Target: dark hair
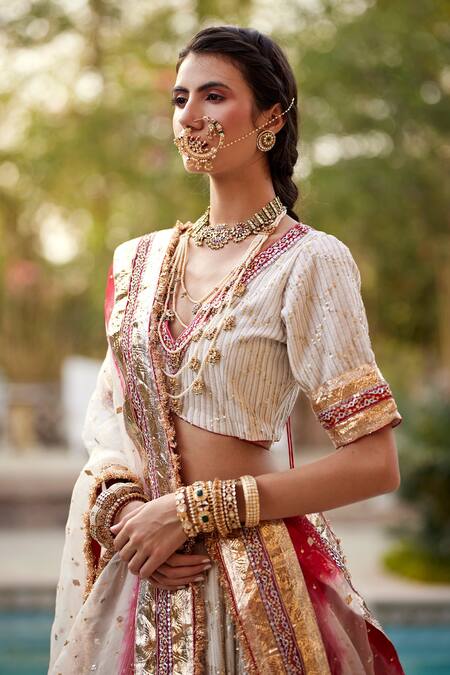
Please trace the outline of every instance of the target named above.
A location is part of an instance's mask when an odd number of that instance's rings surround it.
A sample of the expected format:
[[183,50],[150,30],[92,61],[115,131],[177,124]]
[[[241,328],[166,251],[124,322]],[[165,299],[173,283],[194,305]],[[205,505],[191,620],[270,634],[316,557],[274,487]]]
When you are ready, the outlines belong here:
[[295,219],[300,220],[293,209],[299,194],[298,189],[292,178],[298,155],[297,144],[298,136],[297,88],[294,75],[285,55],[279,46],[269,37],[254,29],[229,25],[208,27],[198,32],[180,52],[176,67],[176,73],[187,55],[192,52],[197,54],[204,53],[219,55],[231,60],[241,72],[253,94],[256,112],[262,112],[279,102],[284,112],[294,97],[294,103],[288,113],[284,116],[285,124],[277,134],[277,140],[273,148],[267,152],[271,175],[275,192],[288,209],[288,214]]

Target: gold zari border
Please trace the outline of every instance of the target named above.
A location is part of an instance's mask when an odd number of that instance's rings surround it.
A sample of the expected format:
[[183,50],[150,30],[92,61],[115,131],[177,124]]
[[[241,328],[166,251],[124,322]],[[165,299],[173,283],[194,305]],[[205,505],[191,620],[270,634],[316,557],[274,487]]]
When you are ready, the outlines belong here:
[[[398,410],[394,398],[389,393],[389,396],[353,414],[330,428],[325,429],[336,448],[343,446],[377,430],[390,423],[394,427],[402,422],[402,417]],[[337,377],[330,380],[318,388],[311,399],[312,408],[317,417],[327,409],[349,399],[353,396],[360,394],[374,386],[387,384],[375,362],[364,364],[348,371]]]
[[[236,631],[243,650],[246,672],[257,675],[270,675],[274,673],[293,672],[279,648],[267,609],[261,596],[257,581],[242,534],[227,538],[207,537],[205,540],[210,556],[217,562],[228,608],[235,621]],[[259,527],[262,545],[270,559],[273,570],[273,583],[277,588],[294,634],[294,638],[304,666],[304,675],[330,675],[329,664],[314,609],[311,602],[302,571],[286,526],[283,521],[262,522]],[[267,573],[261,569],[260,574]]]

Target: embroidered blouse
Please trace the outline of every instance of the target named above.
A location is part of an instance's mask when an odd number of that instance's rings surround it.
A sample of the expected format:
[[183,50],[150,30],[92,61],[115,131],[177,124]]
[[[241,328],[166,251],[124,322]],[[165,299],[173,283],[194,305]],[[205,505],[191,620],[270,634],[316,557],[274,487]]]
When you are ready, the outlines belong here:
[[[370,339],[366,314],[360,292],[361,282],[359,271],[348,247],[336,237],[298,222],[269,247],[258,254],[246,272],[243,281],[243,294],[232,301],[232,321],[226,330],[220,331],[215,347],[219,350],[220,358],[209,363],[202,373],[205,389],[200,395],[191,389],[179,399],[177,414],[190,423],[213,432],[251,440],[280,440],[283,428],[301,390],[307,395],[316,416],[337,449],[388,424],[396,427],[402,420],[391,391],[376,362]],[[163,323],[164,348],[183,345],[181,366],[195,357],[202,361],[210,348],[212,331],[220,313],[203,323],[202,314],[196,315],[190,325],[174,340],[167,322]],[[115,277],[130,268],[141,236],[119,245],[114,254],[113,268]],[[173,230],[169,228],[143,236],[153,238],[146,265],[159,264]],[[178,375],[179,386],[183,391],[197,375],[193,369],[187,367]]]

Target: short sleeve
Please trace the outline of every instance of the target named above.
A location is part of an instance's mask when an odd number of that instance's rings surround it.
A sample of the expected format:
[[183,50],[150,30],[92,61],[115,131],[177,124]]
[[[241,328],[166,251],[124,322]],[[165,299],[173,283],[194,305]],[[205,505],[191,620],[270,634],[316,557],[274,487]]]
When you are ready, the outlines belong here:
[[402,420],[390,388],[377,365],[371,343],[366,313],[361,294],[361,280],[359,270],[348,247],[335,236],[316,230],[311,237],[304,241],[295,261],[286,285],[281,313],[285,324],[288,356],[293,375],[310,401],[314,413],[336,448],[346,445],[389,424],[396,427]]

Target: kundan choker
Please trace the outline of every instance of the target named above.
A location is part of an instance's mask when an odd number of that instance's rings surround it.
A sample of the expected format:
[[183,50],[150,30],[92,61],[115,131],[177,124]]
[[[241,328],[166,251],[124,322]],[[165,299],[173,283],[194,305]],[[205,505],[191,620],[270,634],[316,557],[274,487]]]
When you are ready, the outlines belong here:
[[285,208],[277,195],[259,211],[246,220],[230,226],[225,223],[220,223],[212,226],[209,221],[210,211],[209,205],[204,214],[197,220],[189,230],[189,234],[197,246],[201,246],[204,243],[212,249],[218,249],[222,248],[231,241],[240,242],[252,234],[265,233],[271,228],[276,218],[282,213]]

